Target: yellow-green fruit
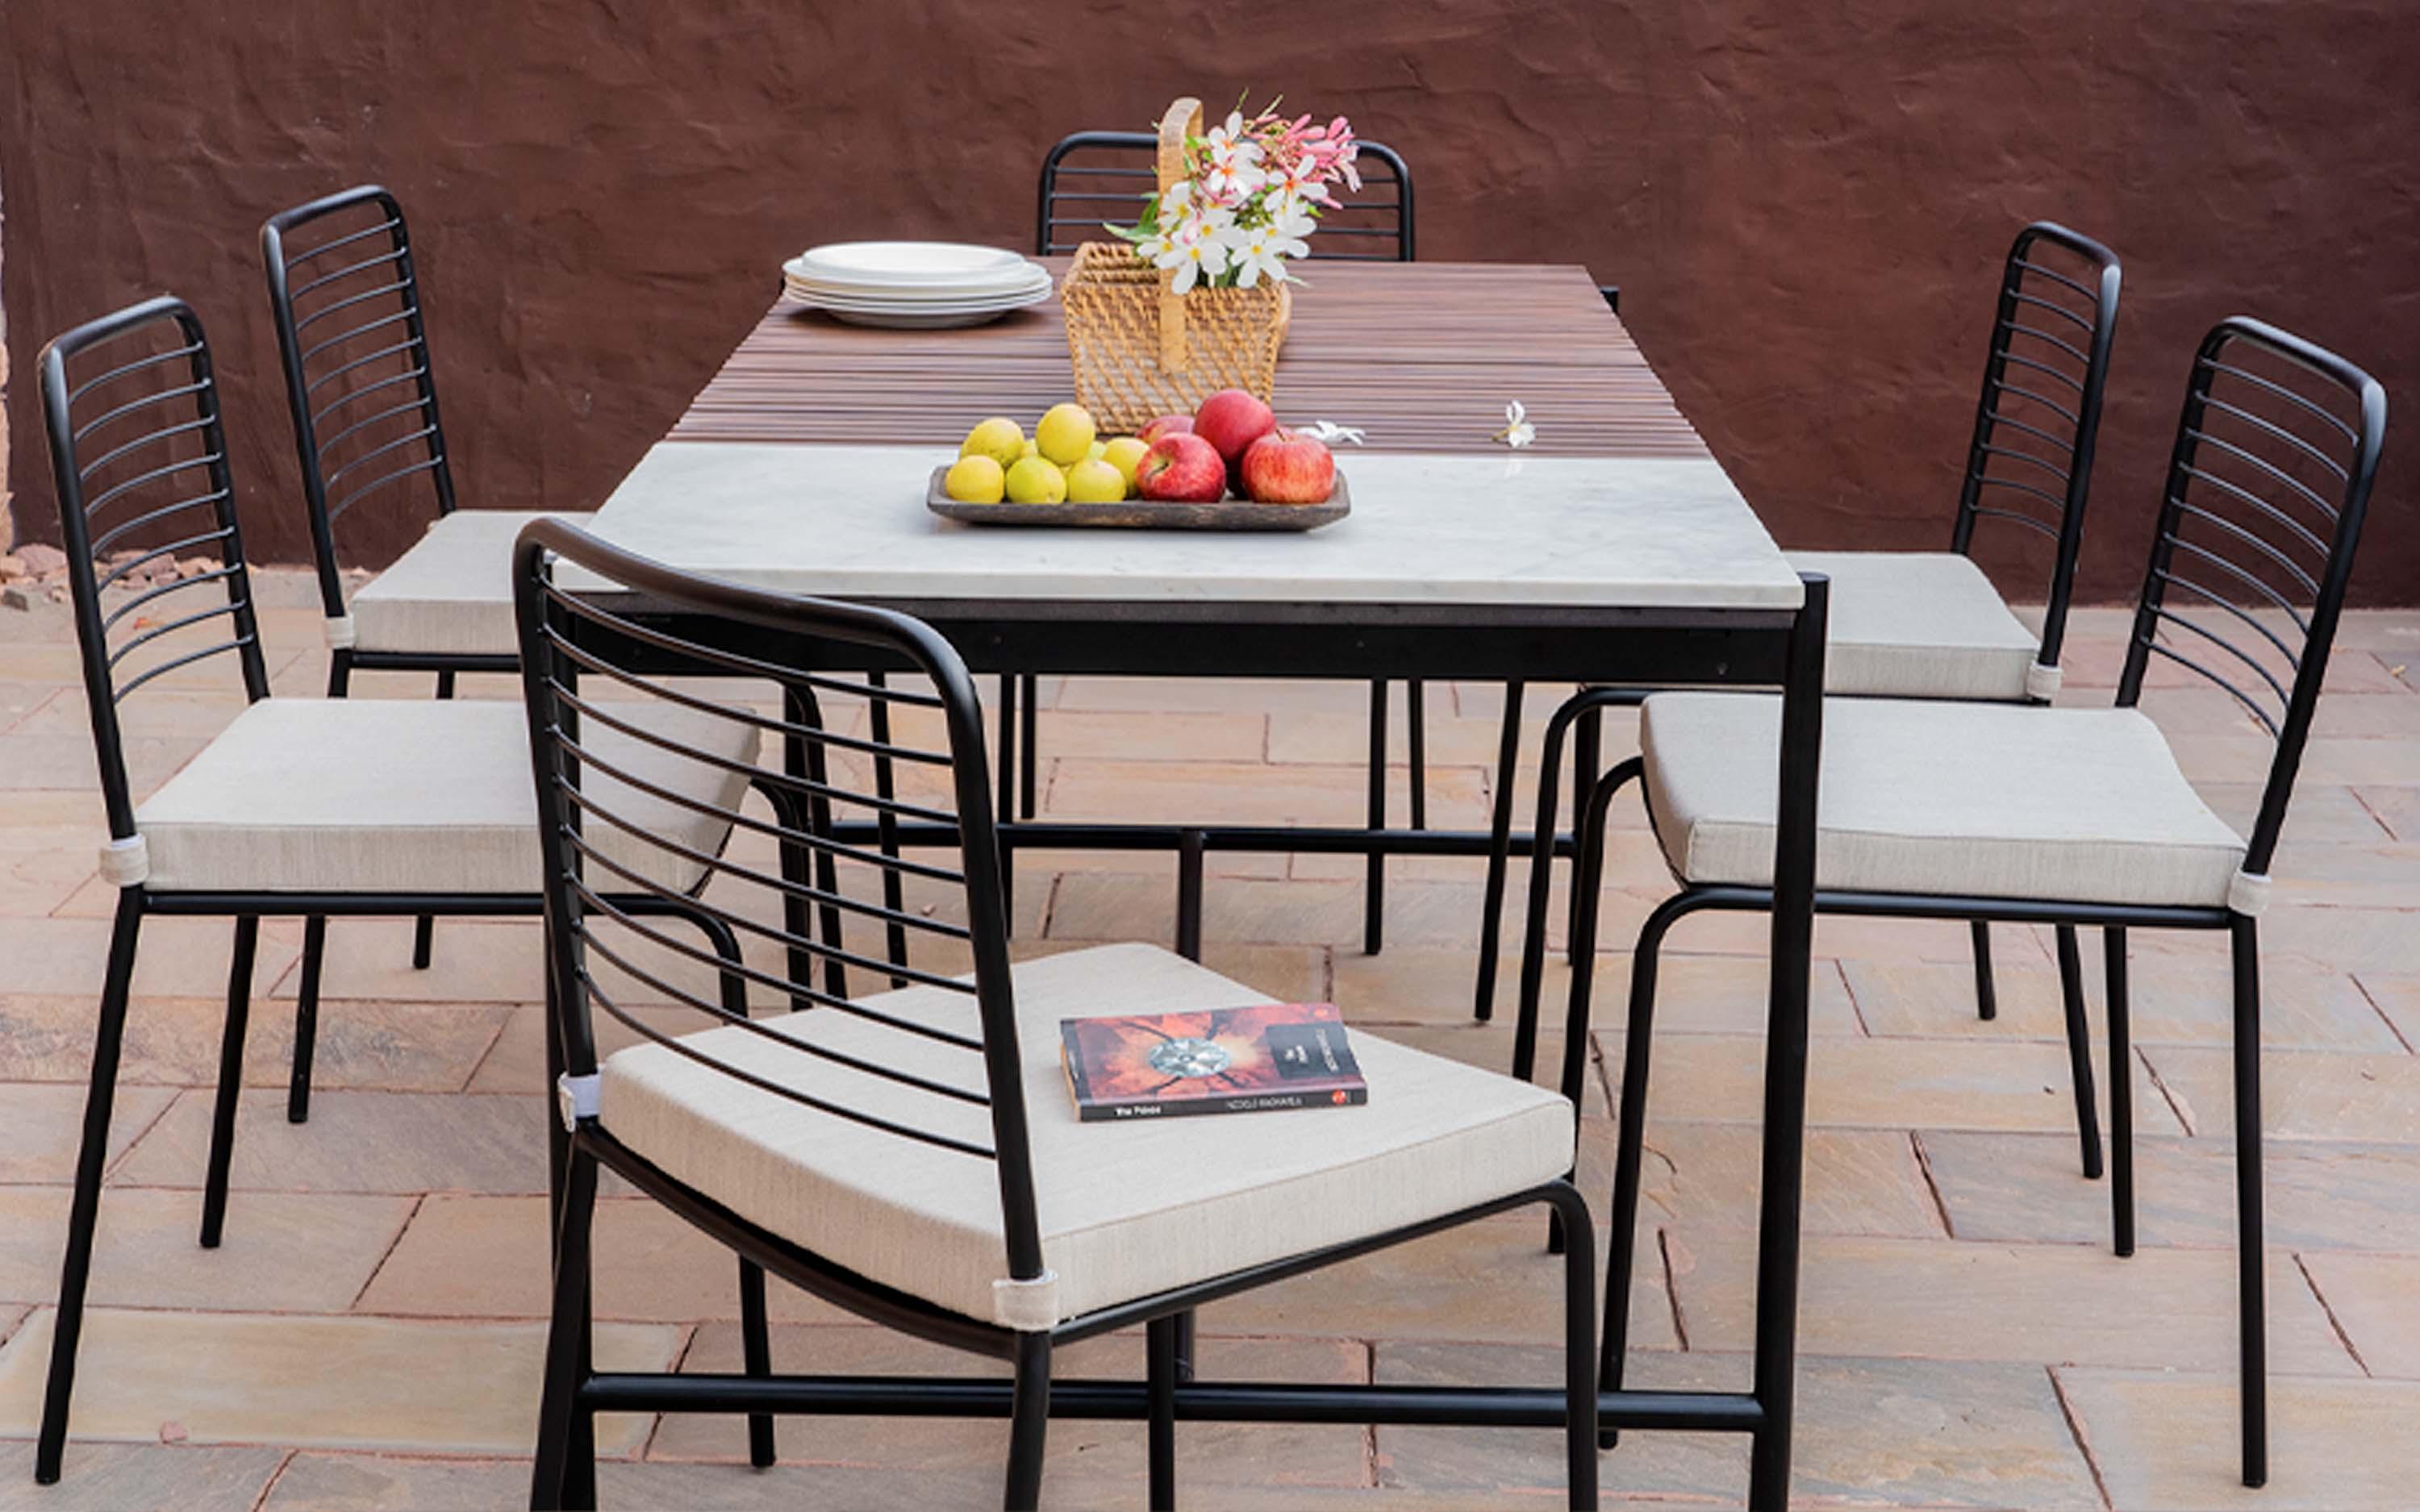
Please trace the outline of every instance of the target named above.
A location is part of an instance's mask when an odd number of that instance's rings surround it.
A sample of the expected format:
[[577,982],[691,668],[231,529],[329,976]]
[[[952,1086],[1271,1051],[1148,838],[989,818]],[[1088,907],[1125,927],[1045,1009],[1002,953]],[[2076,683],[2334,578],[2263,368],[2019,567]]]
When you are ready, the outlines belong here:
[[994,417],[978,424],[967,436],[959,454],[961,457],[979,455],[988,457],[1004,470],[1013,465],[1019,456],[1027,454],[1028,443],[1021,428],[1015,421],[1004,417]]
[[1126,482],[1117,468],[1104,459],[1089,458],[1077,464],[1066,475],[1066,494],[1071,502],[1096,503],[1121,501],[1126,497]]
[[1006,495],[1011,501],[1020,503],[1056,503],[1063,501],[1067,493],[1067,479],[1058,466],[1044,457],[1029,456],[1019,460],[1008,471],[1005,481]]
[[1105,456],[1107,444],[1106,440],[1096,439],[1090,443],[1087,453],[1087,459],[1099,459]]
[[[1036,441],[1029,438],[1022,440],[1017,455],[1021,457],[1033,457],[1039,455]],[[1011,459],[1012,466],[1015,459]]]
[[1005,474],[1000,463],[988,455],[970,455],[963,457],[948,471],[944,482],[945,492],[954,501],[974,503],[998,503],[1003,497]]
[[1137,487],[1137,472],[1149,450],[1148,444],[1135,437],[1118,437],[1105,443],[1102,459],[1117,469],[1125,482],[1129,497],[1133,496]]
[[1034,437],[1040,455],[1063,468],[1085,459],[1096,432],[1095,423],[1088,410],[1074,403],[1065,403],[1054,407],[1045,413],[1035,427]]

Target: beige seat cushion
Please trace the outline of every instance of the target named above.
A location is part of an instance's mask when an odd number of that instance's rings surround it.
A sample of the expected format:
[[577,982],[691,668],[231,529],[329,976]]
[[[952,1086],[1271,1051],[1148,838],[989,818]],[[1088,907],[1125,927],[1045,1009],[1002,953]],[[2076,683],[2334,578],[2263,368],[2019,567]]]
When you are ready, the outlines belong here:
[[[390,891],[480,894],[536,892],[542,878],[530,744],[523,704],[518,701],[335,700],[274,698],[255,702],[135,813],[153,890]],[[726,810],[737,807],[748,779],[671,753],[591,720],[582,744],[639,778]],[[708,854],[720,851],[729,825],[591,771],[582,786],[649,831]],[[753,727],[650,703],[631,721],[750,766],[758,753]],[[589,839],[603,852],[664,887],[687,892],[706,869],[600,824],[589,825]]]
[[353,594],[349,607],[356,649],[396,652],[518,656],[518,643],[513,607],[512,549],[520,531],[535,519],[552,517],[585,528],[591,515],[460,509],[434,520],[424,536],[387,569]]
[[[1077,1119],[1060,1062],[1061,1018],[1187,1011],[1268,1002],[1267,996],[1152,946],[1116,944],[1019,964],[1014,976],[1037,1204],[1046,1261],[1057,1277],[1047,1309],[1059,1319],[1460,1210],[1560,1177],[1573,1158],[1574,1114],[1559,1095],[1351,1030],[1352,1043],[1371,1091],[1367,1105],[1085,1124]],[[1007,1274],[997,1172],[992,1160],[932,1147],[795,1103],[656,1044],[618,1052],[602,1069],[599,1113],[605,1129],[657,1165],[746,1217],[854,1272],[966,1316],[1016,1324],[996,1301],[994,1282]],[[685,1039],[690,1048],[849,1106],[990,1147],[989,1110],[917,1091],[768,1042],[743,1029],[713,1028]],[[765,1021],[784,1033],[872,1051],[887,1064],[975,1088],[982,1085],[975,1055],[822,1009]],[[918,986],[863,1000],[869,1006],[971,1032],[976,1017],[971,996]]]
[[[1819,886],[1830,889],[2189,906],[2225,905],[2245,846],[2195,795],[2154,724],[2137,711],[1837,699],[1826,701],[1820,803]],[[1639,728],[1650,814],[1669,865],[1687,883],[1769,886],[1773,875],[1779,700],[1758,695],[1656,695],[1645,702]]]
[[1787,559],[1796,571],[1823,573],[1831,579],[1826,687],[1838,695],[2017,702],[2026,699],[2026,672],[2038,657],[2039,639],[2009,610],[1982,570],[1964,556],[1949,553],[1847,552],[1835,553],[1792,552]]

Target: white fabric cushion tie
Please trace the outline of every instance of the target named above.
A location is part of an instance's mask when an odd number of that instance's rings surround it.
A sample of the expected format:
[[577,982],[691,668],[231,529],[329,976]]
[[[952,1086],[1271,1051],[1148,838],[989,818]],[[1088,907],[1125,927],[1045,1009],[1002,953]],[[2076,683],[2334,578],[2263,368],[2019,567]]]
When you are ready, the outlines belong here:
[[356,643],[354,619],[349,615],[328,617],[324,622],[326,643],[331,650],[352,649]]
[[2239,870],[2232,878],[2227,890],[2226,905],[2230,911],[2246,918],[2257,918],[2266,910],[2272,896],[2272,878],[2266,873],[2254,873]]
[[2027,668],[2024,680],[2024,689],[2027,699],[2046,702],[2053,701],[2060,690],[2063,680],[2063,671],[2060,667],[2036,662]]
[[573,1132],[580,1119],[597,1118],[601,1105],[601,1074],[595,1072],[582,1077],[566,1073],[559,1075],[557,1087],[558,1109],[566,1132]]
[[101,846],[99,853],[99,870],[101,877],[112,886],[124,888],[142,885],[149,877],[149,858],[147,841],[139,835],[111,840]]
[[1057,1304],[1058,1279],[1056,1272],[1047,1269],[1037,1277],[1029,1280],[1001,1279],[993,1280],[994,1318],[1001,1325],[1022,1333],[1043,1332],[1053,1328],[1060,1319]]

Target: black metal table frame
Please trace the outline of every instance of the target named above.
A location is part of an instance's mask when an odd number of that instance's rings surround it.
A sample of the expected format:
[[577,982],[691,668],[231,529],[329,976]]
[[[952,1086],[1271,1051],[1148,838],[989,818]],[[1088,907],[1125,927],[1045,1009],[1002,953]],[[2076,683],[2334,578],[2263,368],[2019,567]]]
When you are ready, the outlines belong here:
[[[1599,1399],[1606,1443],[1621,1428],[1745,1432],[1753,1439],[1748,1506],[1777,1512],[1787,1504],[1792,1421],[1818,775],[1827,582],[1808,574],[1800,609],[1527,609],[1504,606],[882,599],[881,606],[923,618],[951,641],[972,671],[1100,675],[1586,682],[1780,688],[1783,701],[1760,1199],[1753,1381],[1747,1392],[1604,1391]],[[1023,821],[998,825],[1003,847],[1175,852],[1179,857],[1179,951],[1198,958],[1203,857],[1208,851],[1485,856],[1491,837],[1481,831]],[[1177,1387],[1176,1417],[1187,1421],[1300,1420],[1306,1412],[1338,1422],[1544,1427],[1563,1421],[1560,1394],[1538,1388],[1288,1387],[1189,1381]],[[852,645],[798,637],[786,643],[625,598],[615,613],[707,646],[744,634],[734,649],[764,659],[830,671],[892,671]],[[1006,1383],[968,1381],[953,1393],[869,1378],[818,1410],[984,1417],[1007,1413]],[[1143,1382],[1064,1381],[1053,1390],[1052,1416],[1140,1418],[1148,1409]],[[777,1410],[746,1377],[700,1378],[677,1411],[739,1412]],[[954,831],[902,823],[894,830],[901,846],[954,841]],[[613,652],[625,665],[644,666],[647,650],[624,640]],[[876,838],[872,822],[836,826],[839,837],[864,843]],[[597,1381],[597,1407],[612,1406],[615,1381]]]

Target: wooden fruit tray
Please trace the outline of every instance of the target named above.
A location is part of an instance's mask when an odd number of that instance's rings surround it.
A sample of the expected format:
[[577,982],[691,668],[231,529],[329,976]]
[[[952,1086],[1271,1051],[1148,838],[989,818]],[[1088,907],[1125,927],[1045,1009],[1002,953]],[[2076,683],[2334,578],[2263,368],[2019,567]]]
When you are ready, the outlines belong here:
[[1269,504],[1232,499],[1210,504],[1138,500],[1095,503],[970,503],[950,499],[944,487],[948,466],[936,467],[929,482],[927,507],[938,516],[972,524],[1247,532],[1306,532],[1344,518],[1350,512],[1349,489],[1343,472],[1338,471],[1329,500],[1317,505]]

